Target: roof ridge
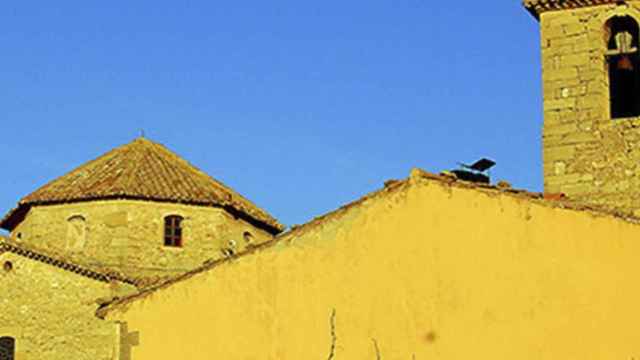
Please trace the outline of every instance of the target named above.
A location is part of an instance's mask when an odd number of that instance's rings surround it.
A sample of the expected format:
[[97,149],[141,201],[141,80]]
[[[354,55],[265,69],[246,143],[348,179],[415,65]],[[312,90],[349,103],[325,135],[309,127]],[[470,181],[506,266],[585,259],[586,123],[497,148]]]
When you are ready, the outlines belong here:
[[204,272],[211,271],[219,266],[257,253],[261,250],[270,248],[301,234],[313,227],[322,225],[327,221],[334,220],[351,209],[377,197],[393,193],[421,180],[434,181],[448,186],[488,193],[502,194],[510,197],[523,199],[542,206],[592,213],[598,215],[609,216],[618,220],[640,225],[640,218],[593,206],[576,203],[566,200],[557,200],[563,198],[558,196],[544,196],[546,194],[471,182],[458,179],[453,175],[431,173],[415,167],[408,178],[401,180],[391,180],[386,182],[383,188],[369,193],[332,211],[313,219],[305,224],[293,227],[288,231],[280,234],[271,240],[258,245],[248,250],[231,257],[215,260],[191,271],[146,288],[137,293],[103,304],[96,312],[97,317],[103,318],[114,308],[145,297],[160,290],[167,288],[176,283],[184,281]]
[[154,147],[160,150],[167,155],[172,158],[177,162],[182,164],[184,166],[184,170],[192,173],[208,181],[211,181],[222,187],[233,196],[228,199],[224,199],[230,202],[235,197],[243,201],[246,202],[257,210],[258,210],[261,216],[270,216],[266,211],[247,198],[243,196],[232,188],[221,181],[213,177],[186,159],[180,156],[175,152],[169,149],[164,145],[145,138],[146,145]]
[[[123,170],[123,176],[122,182],[124,183],[122,186],[123,190],[130,188],[133,186],[135,179],[133,172],[135,171],[136,167],[131,167],[127,168],[128,172]],[[145,144],[145,142],[141,141],[141,138],[138,138],[129,144],[124,146],[130,146],[132,153],[133,153],[131,161],[138,163],[140,159],[140,151],[134,145],[137,143]]]
[[177,161],[185,165],[187,171],[190,171],[197,175],[205,178],[210,181],[212,181],[220,186],[224,188],[234,196],[243,200],[249,203],[262,212],[266,214],[266,212],[260,207],[256,205],[250,200],[245,197],[235,190],[221,181],[213,177],[186,159],[180,156],[176,153],[168,149],[167,147],[160,143],[156,143],[148,140],[152,146],[156,146],[164,152],[166,153]]

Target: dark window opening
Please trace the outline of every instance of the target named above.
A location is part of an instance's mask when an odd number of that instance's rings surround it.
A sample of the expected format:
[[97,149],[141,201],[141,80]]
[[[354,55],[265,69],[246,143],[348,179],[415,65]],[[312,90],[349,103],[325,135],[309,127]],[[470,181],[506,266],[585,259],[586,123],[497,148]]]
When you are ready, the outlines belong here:
[[164,245],[172,247],[182,247],[183,243],[182,234],[182,229],[181,225],[183,220],[182,216],[172,215],[165,217],[165,220]]
[[10,272],[13,268],[13,264],[9,261],[5,261],[3,265],[3,268],[5,272]]
[[15,339],[10,337],[0,337],[0,360],[14,360],[15,356]]
[[628,16],[618,16],[609,20],[606,25],[607,43],[607,65],[608,69],[611,113],[612,118],[624,118],[640,116],[640,60],[638,56],[638,48],[639,30],[638,23],[632,18]]

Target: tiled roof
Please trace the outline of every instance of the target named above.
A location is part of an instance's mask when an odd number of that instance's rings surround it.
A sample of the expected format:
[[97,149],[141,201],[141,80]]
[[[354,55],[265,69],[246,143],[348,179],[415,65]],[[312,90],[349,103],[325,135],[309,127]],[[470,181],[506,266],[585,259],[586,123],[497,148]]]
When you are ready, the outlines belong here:
[[532,14],[538,18],[541,13],[546,11],[566,9],[609,4],[615,4],[621,2],[618,0],[523,0],[524,5]]
[[115,149],[57,179],[47,184],[21,200],[17,208],[10,212],[0,223],[0,227],[11,230],[21,221],[29,207],[33,205],[64,203],[104,199],[136,199],[221,207],[273,233],[281,232],[285,228],[273,217],[225,185],[209,176],[163,146],[144,138],[139,138],[130,143]]
[[67,271],[102,282],[109,282],[114,280],[136,286],[138,286],[138,280],[127,278],[119,274],[113,273],[105,273],[89,269],[66,261],[58,258],[52,257],[41,252],[34,250],[8,242],[6,238],[0,237],[0,254],[7,252],[15,254],[29,259],[47,264],[61,269]]

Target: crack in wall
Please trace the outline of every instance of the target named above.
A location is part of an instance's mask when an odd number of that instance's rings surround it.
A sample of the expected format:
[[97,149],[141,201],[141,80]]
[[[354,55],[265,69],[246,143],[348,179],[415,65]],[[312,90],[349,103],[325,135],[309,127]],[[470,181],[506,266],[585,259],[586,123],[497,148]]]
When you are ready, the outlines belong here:
[[376,354],[376,360],[380,360],[382,359],[379,347],[377,342],[375,338],[372,338],[372,340]]
[[331,342],[330,352],[328,358],[328,360],[333,360],[335,356],[336,344],[337,340],[335,324],[336,315],[336,311],[334,307],[331,313],[330,320]]

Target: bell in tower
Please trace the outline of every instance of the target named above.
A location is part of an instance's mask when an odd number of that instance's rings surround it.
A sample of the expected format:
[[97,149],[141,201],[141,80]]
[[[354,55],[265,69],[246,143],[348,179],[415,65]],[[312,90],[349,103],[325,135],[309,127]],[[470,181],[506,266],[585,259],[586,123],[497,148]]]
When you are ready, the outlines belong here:
[[637,52],[637,48],[633,46],[634,39],[632,34],[627,31],[622,31],[612,35],[613,41],[615,45],[615,49],[610,49],[606,54],[610,56],[615,55],[620,55],[617,64],[617,69],[620,70],[633,71],[634,67],[631,59],[629,54],[633,54]]
[[638,37],[638,24],[631,16],[614,16],[605,23],[605,32],[609,34],[605,56],[607,61],[609,86],[610,106],[611,117],[615,119],[635,117],[640,116],[640,99],[638,95],[640,88],[640,80],[637,43]]

